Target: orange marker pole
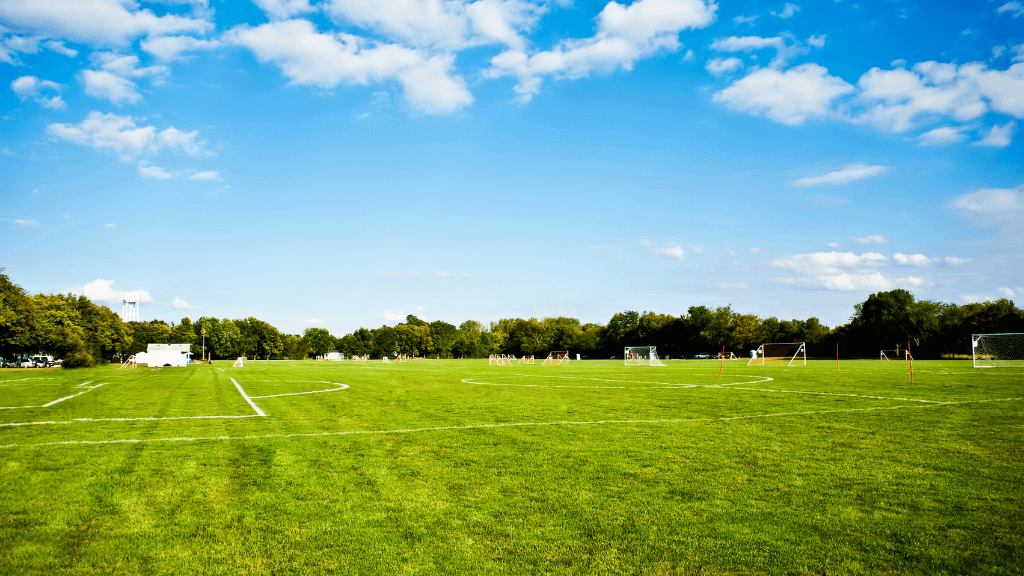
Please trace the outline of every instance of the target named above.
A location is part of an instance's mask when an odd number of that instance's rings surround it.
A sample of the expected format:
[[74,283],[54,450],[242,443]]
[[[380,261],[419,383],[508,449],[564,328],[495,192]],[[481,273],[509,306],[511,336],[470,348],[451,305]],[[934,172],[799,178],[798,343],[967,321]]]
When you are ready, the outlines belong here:
[[724,364],[724,355],[725,347],[723,344],[722,351],[722,352],[720,356],[720,366],[719,377],[721,377],[723,364]]

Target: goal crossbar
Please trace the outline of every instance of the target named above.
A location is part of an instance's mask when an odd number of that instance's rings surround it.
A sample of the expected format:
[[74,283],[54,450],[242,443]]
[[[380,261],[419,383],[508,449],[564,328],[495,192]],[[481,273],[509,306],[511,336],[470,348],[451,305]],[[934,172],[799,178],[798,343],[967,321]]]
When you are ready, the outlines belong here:
[[551,351],[547,357],[541,364],[545,366],[552,365],[568,365],[570,360],[568,351]]
[[1024,333],[1001,333],[997,334],[972,334],[972,353],[973,367],[978,368],[1011,367],[1024,367]]
[[746,365],[783,365],[787,366],[802,365],[806,365],[806,349],[805,342],[796,342],[792,343],[765,343],[759,346]]
[[624,348],[624,363],[626,366],[635,365],[658,366],[667,366],[659,359],[655,346],[629,346]]

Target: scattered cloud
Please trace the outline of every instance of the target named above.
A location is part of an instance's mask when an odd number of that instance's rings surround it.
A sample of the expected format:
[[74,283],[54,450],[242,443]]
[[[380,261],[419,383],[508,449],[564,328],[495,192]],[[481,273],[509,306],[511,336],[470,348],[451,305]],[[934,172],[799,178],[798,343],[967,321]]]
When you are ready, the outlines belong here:
[[887,242],[888,238],[884,236],[880,235],[870,235],[860,238],[855,238],[856,242],[863,244],[882,244]]
[[199,131],[183,132],[171,127],[159,132],[152,126],[137,127],[131,116],[119,116],[112,113],[104,114],[94,110],[81,122],[75,125],[56,123],[48,125],[48,132],[55,137],[94,148],[115,151],[123,161],[131,161],[146,152],[157,152],[163,149],[179,150],[190,156],[207,155],[207,141],[197,141]]
[[661,248],[655,248],[653,243],[641,243],[642,246],[649,248],[650,252],[655,255],[666,259],[675,260],[683,260],[685,253],[681,246],[670,242]]
[[692,244],[688,244],[688,249],[692,252],[696,254],[704,254],[705,252],[703,249]]
[[377,317],[381,318],[388,322],[399,322],[404,321],[407,315],[401,311],[392,311],[384,310],[377,314]]
[[349,34],[318,32],[310,21],[300,19],[268,23],[255,27],[244,25],[229,30],[223,37],[226,43],[247,47],[262,62],[276,64],[293,84],[329,89],[341,84],[360,85],[396,80],[402,85],[408,102],[419,111],[428,114],[451,114],[472,103],[473,99],[462,77],[454,74],[454,54],[430,55],[423,51],[395,44],[380,43]]
[[13,219],[14,224],[25,227],[38,227],[39,223],[34,220],[28,219]]
[[125,103],[133,104],[142,100],[142,96],[137,90],[137,85],[132,81],[114,74],[107,71],[84,70],[80,75],[85,85],[85,91],[88,95],[109,100],[116,105],[121,105]]
[[752,16],[738,16],[733,18],[732,21],[736,26],[742,25],[744,24],[753,25],[754,23],[759,17],[757,14]]
[[176,309],[191,309],[194,307],[186,301],[178,297],[174,297],[171,303],[171,306]]
[[747,288],[748,284],[747,282],[739,282],[733,283],[721,282],[716,284],[718,288],[725,289],[735,289],[742,290]]
[[112,223],[108,223],[104,225],[105,230],[106,229],[112,229],[118,227],[114,224]]
[[776,16],[782,19],[787,19],[795,15],[796,12],[800,10],[799,6],[786,2],[782,11],[778,13],[771,11],[772,15]]
[[780,284],[800,286],[830,290],[886,290],[893,284],[876,269],[888,263],[888,258],[876,252],[870,252],[859,255],[849,252],[833,252],[802,253],[769,261],[771,266],[787,270],[792,274],[788,277],[774,278],[773,281]]
[[1009,146],[1012,142],[1016,126],[1016,121],[1011,121],[1003,125],[995,125],[984,135],[982,139],[971,144],[977,146],[996,147],[1003,148]]
[[188,177],[191,180],[197,180],[206,181],[213,180],[218,181],[223,179],[219,175],[218,171],[207,171],[203,172],[199,172]]
[[64,41],[48,40],[42,43],[42,46],[48,50],[70,57],[75,57],[79,54],[78,50],[70,48],[64,45]]
[[997,290],[1003,297],[1008,298],[1013,298],[1015,295],[1015,291],[1008,287],[1001,287]]
[[219,41],[199,39],[189,36],[161,36],[153,38],[146,38],[140,42],[140,48],[150,54],[165,62],[173,61],[179,59],[183,53],[187,52],[217,49],[223,44]]
[[715,58],[708,61],[705,66],[705,69],[712,74],[718,76],[723,74],[740,70],[745,66],[742,60],[736,57],[730,57],[728,58]]
[[48,0],[11,0],[0,3],[0,19],[8,26],[74,41],[96,45],[125,45],[133,39],[145,36],[178,33],[205,34],[213,28],[212,13],[207,11],[205,1],[198,1],[192,4],[193,15],[169,14],[158,16],[148,9],[139,9],[138,3],[121,0],[91,0],[87,2],[64,2]]
[[726,249],[727,254],[731,257],[735,257],[736,255],[736,254],[733,250],[729,249]]
[[121,291],[113,289],[114,280],[97,279],[83,286],[80,290],[71,290],[72,293],[79,293],[94,301],[113,303],[119,303],[128,297],[134,297],[141,303],[149,303],[154,301],[146,290],[139,289],[131,291]]
[[639,243],[643,247],[647,247],[649,248],[655,246],[655,243],[649,240],[644,240]]
[[1009,224],[1018,224],[1024,220],[1024,185],[1009,189],[989,188],[955,197],[951,203],[951,207],[962,215],[971,219],[980,225]]
[[841,245],[837,242],[827,242],[827,247],[831,248],[836,249],[840,248]]
[[941,260],[938,258],[932,259],[920,254],[907,255],[900,253],[893,254],[893,259],[896,264],[900,266],[908,266],[923,267],[938,263]]
[[591,72],[611,73],[617,70],[631,70],[637,61],[663,51],[673,52],[683,48],[677,37],[682,30],[704,28],[714,21],[718,5],[713,2],[706,3],[701,0],[637,0],[626,6],[615,1],[608,2],[597,18],[597,30],[593,36],[585,39],[564,39],[551,49],[530,54],[524,49],[511,48],[493,57],[486,76],[492,78],[512,76],[519,80],[514,89],[521,102],[526,103],[539,93],[545,76],[560,79],[575,79],[587,76]]
[[956,127],[942,127],[934,129],[924,133],[919,136],[919,142],[921,146],[944,146],[959,143],[968,137],[962,132],[967,128],[964,126]]
[[830,172],[825,175],[800,178],[791,182],[793,186],[804,187],[825,184],[833,185],[844,184],[886,173],[890,167],[879,165],[868,165],[861,163],[844,165],[840,170]]
[[159,179],[169,179],[174,177],[174,174],[165,171],[161,168],[156,166],[151,166],[144,162],[140,162],[138,165],[139,174],[144,177]]
[[320,319],[304,318],[302,318],[302,321],[307,323],[316,324],[324,324],[324,321]]
[[971,259],[964,259],[956,257],[949,256],[944,259],[945,263],[950,266],[958,266],[963,264],[969,261]]
[[1019,1],[1014,0],[1002,5],[995,10],[997,14],[1007,13],[1010,17],[1014,19],[1018,18],[1024,14],[1024,6]]
[[67,108],[58,93],[64,88],[60,84],[47,80],[41,80],[34,76],[22,76],[11,82],[11,88],[21,101],[32,100],[47,108],[63,110]]
[[840,78],[829,75],[827,69],[814,63],[807,63],[784,71],[768,68],[757,68],[726,88],[714,94],[712,101],[725,105],[729,109],[754,115],[762,115],[771,120],[791,126],[799,126],[811,119],[835,118],[837,114],[834,109],[834,102],[840,97],[854,93],[856,88]]

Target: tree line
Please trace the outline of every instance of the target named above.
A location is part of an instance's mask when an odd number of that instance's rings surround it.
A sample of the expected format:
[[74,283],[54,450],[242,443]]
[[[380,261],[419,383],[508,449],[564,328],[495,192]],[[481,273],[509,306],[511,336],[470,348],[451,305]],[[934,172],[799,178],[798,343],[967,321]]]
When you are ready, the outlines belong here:
[[446,358],[479,358],[494,354],[546,356],[549,351],[558,350],[593,358],[622,357],[624,346],[656,346],[660,357],[685,358],[701,353],[733,352],[742,357],[763,342],[806,342],[809,356],[833,357],[838,349],[840,357],[877,357],[879,350],[910,347],[916,359],[971,355],[970,335],[976,333],[1024,332],[1024,312],[1007,299],[962,305],[915,299],[910,292],[900,289],[872,294],[856,307],[848,323],[831,329],[816,318],[784,320],[736,312],[730,307],[691,306],[680,316],[631,311],[614,314],[606,324],[582,323],[574,318],[511,318],[485,324],[469,319],[457,327],[441,320],[428,323],[412,314],[394,327],[361,328],[337,338],[324,328],[308,328],[301,334],[286,334],[260,319],[184,318],[177,324],[161,321],[125,322],[109,308],[72,294],[29,295],[0,271],[0,357],[8,359],[25,353],[48,352],[62,358],[67,368],[117,360],[145,350],[150,343],[187,343],[214,360],[235,358],[298,359],[321,356],[334,349],[347,356],[379,357],[400,354]]

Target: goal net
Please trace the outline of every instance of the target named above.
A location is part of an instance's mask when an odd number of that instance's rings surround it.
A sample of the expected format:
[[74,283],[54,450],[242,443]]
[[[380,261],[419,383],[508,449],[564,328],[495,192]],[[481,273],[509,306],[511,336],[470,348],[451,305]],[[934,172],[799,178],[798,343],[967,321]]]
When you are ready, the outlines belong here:
[[244,356],[242,357],[238,357],[236,361],[234,362],[233,367],[244,367]]
[[626,366],[633,365],[666,366],[660,359],[657,354],[656,347],[650,346],[634,346],[632,347],[625,347],[624,352],[624,362]]
[[806,349],[804,341],[794,343],[766,343],[761,345],[750,358],[747,365],[783,365],[787,366],[800,365],[806,365]]
[[1005,333],[1001,334],[972,334],[972,348],[973,364],[975,368],[1002,367],[1024,367],[1024,333]]
[[511,356],[502,354],[500,355],[493,355],[489,356],[489,365],[504,366],[512,366],[516,356]]
[[524,355],[523,357],[519,359],[518,364],[534,364],[534,356],[532,355],[526,356],[528,355]]
[[542,365],[557,365],[568,364],[570,360],[569,355],[567,351],[551,351],[546,359],[542,363]]
[[909,353],[905,350],[880,350],[880,361],[909,360]]

